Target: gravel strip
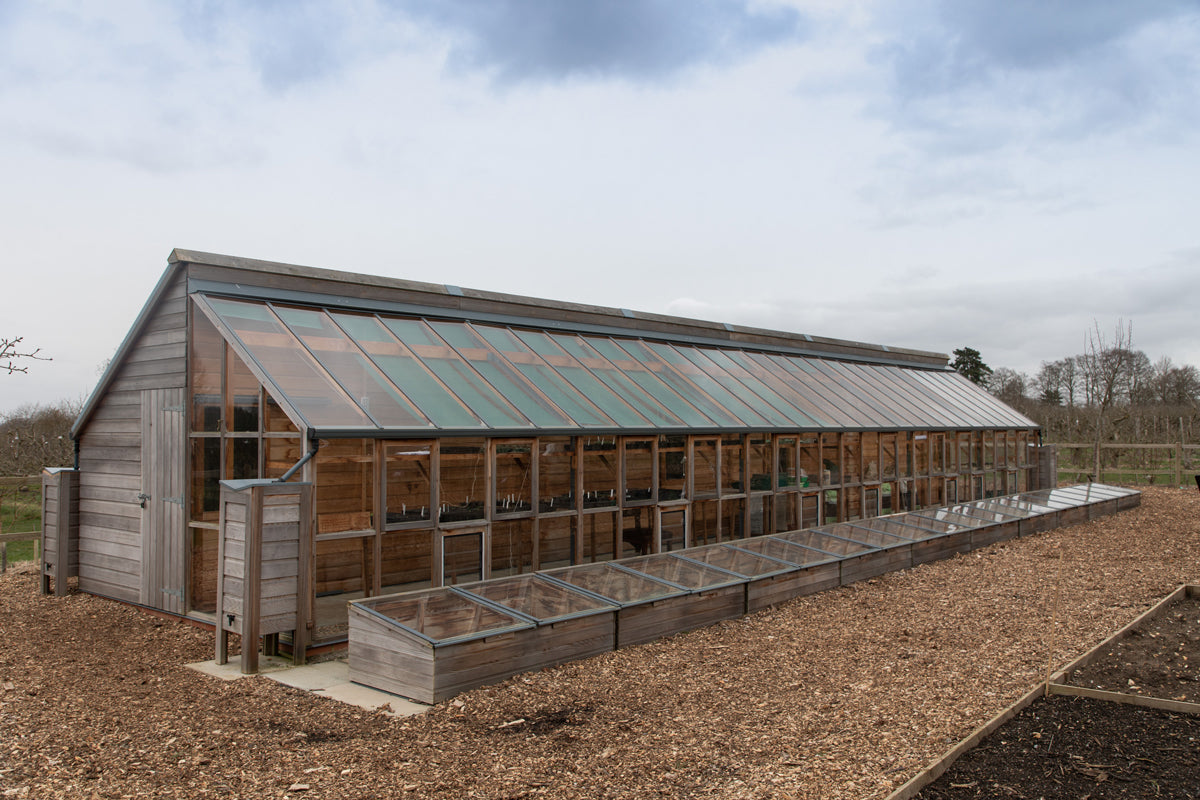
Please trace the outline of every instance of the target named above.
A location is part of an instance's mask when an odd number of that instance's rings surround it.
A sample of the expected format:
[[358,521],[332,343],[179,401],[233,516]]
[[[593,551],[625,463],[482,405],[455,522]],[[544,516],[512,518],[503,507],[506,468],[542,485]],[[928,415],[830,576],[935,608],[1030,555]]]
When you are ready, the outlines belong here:
[[1140,508],[795,601],[745,618],[473,690],[418,717],[396,719],[346,706],[259,677],[224,683],[184,668],[186,662],[211,658],[214,634],[90,596],[41,597],[34,570],[9,571],[0,588],[0,798],[243,797],[352,798],[881,798],[1045,677],[1052,642],[1055,669],[1119,628],[1181,583],[1200,581],[1200,493],[1148,486]]

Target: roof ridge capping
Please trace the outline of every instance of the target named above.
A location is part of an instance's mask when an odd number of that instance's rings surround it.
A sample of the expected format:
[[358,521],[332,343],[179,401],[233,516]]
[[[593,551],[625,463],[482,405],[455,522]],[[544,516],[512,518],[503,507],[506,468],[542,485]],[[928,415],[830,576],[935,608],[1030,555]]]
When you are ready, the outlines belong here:
[[167,259],[170,265],[189,263],[242,270],[268,275],[280,275],[439,296],[443,306],[447,299],[468,300],[516,306],[542,312],[532,316],[543,317],[569,312],[607,317],[615,325],[637,331],[630,323],[643,322],[667,326],[678,330],[691,329],[700,334],[728,341],[730,345],[752,346],[769,338],[800,349],[819,350],[831,357],[851,360],[879,358],[898,361],[907,361],[926,368],[948,368],[949,356],[943,353],[770,329],[575,302],[554,300],[419,281],[176,248]]

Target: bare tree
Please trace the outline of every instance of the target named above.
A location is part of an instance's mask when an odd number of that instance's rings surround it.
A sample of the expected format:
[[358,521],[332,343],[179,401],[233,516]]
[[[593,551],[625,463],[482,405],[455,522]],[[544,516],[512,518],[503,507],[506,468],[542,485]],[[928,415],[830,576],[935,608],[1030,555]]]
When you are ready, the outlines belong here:
[[22,347],[23,337],[17,337],[12,339],[0,337],[0,372],[6,372],[10,374],[17,372],[28,372],[28,366],[18,366],[16,362],[20,359],[31,359],[47,361],[52,359],[40,355],[40,348],[36,348],[31,351]]
[[1096,321],[1087,336],[1085,353],[1078,357],[1085,385],[1086,397],[1094,412],[1094,440],[1096,464],[1096,474],[1099,474],[1099,461],[1100,445],[1103,441],[1111,410],[1119,399],[1123,380],[1127,381],[1132,362],[1132,324],[1119,320],[1115,328],[1112,341],[1108,341]]

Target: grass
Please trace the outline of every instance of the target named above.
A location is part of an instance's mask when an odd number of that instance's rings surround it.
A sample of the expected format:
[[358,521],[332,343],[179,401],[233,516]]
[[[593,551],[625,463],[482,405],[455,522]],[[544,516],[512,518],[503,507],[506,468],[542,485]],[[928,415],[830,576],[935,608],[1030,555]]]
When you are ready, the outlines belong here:
[[[0,484],[0,532],[11,533],[30,531],[41,531],[41,484],[36,478],[28,482],[17,484],[7,482]],[[34,541],[7,542],[7,559],[10,563],[32,560],[34,556]]]

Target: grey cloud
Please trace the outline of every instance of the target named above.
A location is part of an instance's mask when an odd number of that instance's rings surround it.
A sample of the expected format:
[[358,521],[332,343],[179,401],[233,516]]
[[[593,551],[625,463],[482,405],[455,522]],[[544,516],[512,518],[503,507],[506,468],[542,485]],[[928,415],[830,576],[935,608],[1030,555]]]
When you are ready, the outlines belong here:
[[629,0],[619,3],[605,0],[395,0],[395,8],[459,36],[451,51],[452,65],[493,70],[500,81],[554,80],[575,77],[594,78],[657,79],[697,64],[735,60],[764,47],[801,38],[806,27],[802,16],[792,8],[751,8],[742,0],[698,0],[684,4],[673,0]]

